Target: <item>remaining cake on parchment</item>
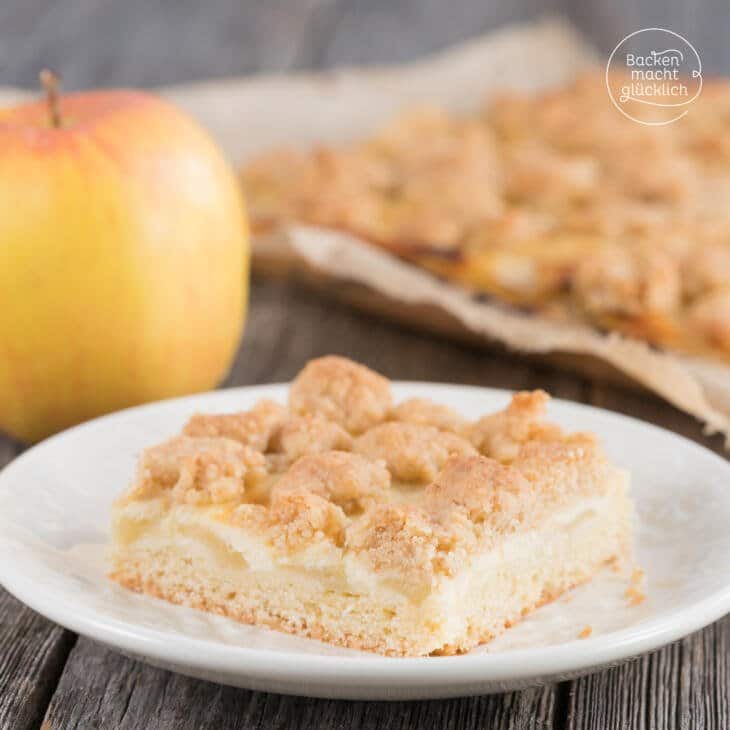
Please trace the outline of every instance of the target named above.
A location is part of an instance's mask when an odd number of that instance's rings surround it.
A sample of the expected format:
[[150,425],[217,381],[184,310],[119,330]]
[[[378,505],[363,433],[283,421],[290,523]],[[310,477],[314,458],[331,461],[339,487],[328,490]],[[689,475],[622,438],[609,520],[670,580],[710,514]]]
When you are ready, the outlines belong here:
[[[242,174],[254,233],[265,234],[297,223],[348,232],[440,277],[539,318],[583,324],[647,341],[666,350],[730,361],[730,82],[709,80],[685,117],[665,126],[644,126],[620,114],[610,102],[603,68],[563,87],[539,92],[507,92],[491,97],[482,112],[464,116],[432,108],[406,111],[367,138],[337,145],[271,150],[248,162]],[[628,77],[618,74],[610,78],[616,95]]]
[[541,391],[517,393],[507,408],[470,423],[444,405],[416,398],[394,406],[388,380],[365,367],[332,355],[310,362],[292,384],[287,407],[263,399],[249,411],[227,415],[193,415],[179,435],[142,453],[136,479],[115,503],[112,579],[131,589],[236,619],[346,646],[393,655],[423,655],[462,652],[493,638],[528,612],[592,576],[603,565],[629,552],[632,510],[626,473],[609,464],[592,434],[568,434],[543,418],[548,396]]

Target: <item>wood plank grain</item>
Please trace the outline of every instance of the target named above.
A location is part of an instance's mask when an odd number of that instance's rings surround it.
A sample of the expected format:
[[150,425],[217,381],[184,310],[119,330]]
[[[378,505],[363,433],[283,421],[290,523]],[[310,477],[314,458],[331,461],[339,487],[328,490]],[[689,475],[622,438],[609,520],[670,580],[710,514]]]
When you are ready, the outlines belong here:
[[10,438],[3,435],[0,431],[0,470],[10,462],[14,457],[20,453],[22,449],[21,445]]
[[569,692],[567,727],[589,730],[643,730],[650,728],[704,728],[722,730],[730,726],[730,616],[670,646],[625,665],[579,679],[572,683]]
[[[38,727],[57,680],[74,639],[73,635],[41,617],[26,607],[0,588],[0,728],[12,728],[18,730]],[[21,450],[20,444],[0,435],[0,469],[12,460]]]
[[0,587],[0,728],[21,730],[38,727],[75,638],[73,634],[62,629],[24,606]]
[[45,718],[44,729],[107,728],[118,730],[142,730],[146,728],[161,730],[197,730],[204,727],[226,730],[268,730],[292,728],[299,730],[323,730],[327,728],[349,728],[353,730],[439,728],[456,730],[517,728],[543,730],[553,727],[554,693],[551,688],[538,688],[517,693],[442,701],[416,702],[345,702],[293,697],[254,692],[217,685],[160,670],[122,656],[82,637],[73,650]]

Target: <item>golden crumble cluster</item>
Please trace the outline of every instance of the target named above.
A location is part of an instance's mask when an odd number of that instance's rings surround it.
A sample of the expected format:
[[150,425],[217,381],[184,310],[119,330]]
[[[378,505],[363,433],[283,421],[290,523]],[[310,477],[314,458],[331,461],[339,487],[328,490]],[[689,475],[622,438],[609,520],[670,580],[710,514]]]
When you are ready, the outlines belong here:
[[137,481],[130,491],[135,498],[150,496],[162,491],[168,491],[173,500],[189,503],[220,503],[244,499],[246,489],[266,475],[266,461],[262,453],[231,439],[221,438],[179,436],[144,452],[139,464]]
[[[640,125],[619,114],[609,102],[602,71],[584,75],[571,86],[540,94],[506,93],[491,100],[481,113],[463,118],[434,108],[404,113],[369,139],[335,148],[320,147],[310,152],[277,149],[254,160],[242,172],[255,230],[263,232],[295,221],[348,231],[431,271],[480,292],[547,317],[585,322],[601,329],[615,330],[679,352],[730,358],[730,84],[708,82],[686,117],[660,128]],[[372,409],[354,431],[364,430],[378,410],[375,393]]]

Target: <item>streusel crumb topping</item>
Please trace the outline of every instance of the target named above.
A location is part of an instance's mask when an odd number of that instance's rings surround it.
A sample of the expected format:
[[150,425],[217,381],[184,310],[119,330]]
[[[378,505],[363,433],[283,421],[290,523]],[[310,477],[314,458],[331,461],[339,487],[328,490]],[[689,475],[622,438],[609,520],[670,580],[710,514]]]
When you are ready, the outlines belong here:
[[136,501],[166,496],[168,505],[216,505],[215,519],[258,535],[269,544],[280,561],[295,560],[307,547],[347,552],[353,572],[359,564],[415,592],[423,590],[440,576],[451,575],[481,543],[547,521],[555,509],[599,489],[609,465],[591,434],[567,434],[545,418],[548,395],[542,391],[516,393],[506,408],[470,422],[449,408],[422,398],[392,404],[389,380],[367,368],[340,357],[327,357],[310,362],[292,384],[288,408],[269,401],[261,401],[250,410],[230,415],[196,415],[184,426],[184,433],[142,453],[136,480],[123,499]]
[[342,357],[327,356],[310,362],[295,379],[290,389],[289,406],[292,412],[298,415],[315,415],[332,421],[354,434],[359,434],[384,420],[390,409],[392,400],[389,380],[363,366]]
[[501,461],[510,461],[516,457],[522,445],[527,441],[560,438],[563,433],[559,426],[545,421],[546,406],[549,401],[548,394],[540,390],[529,392],[518,392],[504,410],[483,416],[467,430],[470,440],[481,453]]
[[372,428],[355,441],[355,450],[371,459],[383,459],[395,480],[407,482],[421,482],[425,483],[434,479],[450,455],[476,453],[474,448],[467,440],[452,433],[440,430],[432,426],[401,422],[388,422]]
[[279,480],[273,488],[272,495],[288,491],[305,490],[331,501],[341,507],[348,513],[364,509],[369,505],[383,501],[386,497],[385,492],[391,486],[391,476],[384,461],[368,459],[358,454],[339,451],[332,451],[300,458]]
[[438,547],[435,524],[423,510],[412,505],[381,504],[374,507],[365,514],[362,519],[350,526],[347,532],[346,544],[349,552],[365,563],[369,569],[386,580],[391,580],[409,588],[412,592],[427,591],[431,586],[434,579],[436,567],[435,563]]
[[435,427],[442,430],[461,434],[466,425],[466,420],[453,409],[445,405],[436,403],[424,398],[412,398],[403,402],[394,408],[390,415],[391,420]]
[[282,552],[296,551],[316,541],[325,540],[341,546],[343,542],[346,519],[344,511],[330,501],[306,489],[299,490],[277,490],[272,495],[269,516],[269,522],[272,528],[273,543]]
[[260,451],[266,450],[271,436],[286,417],[286,409],[280,405],[267,399],[262,399],[250,411],[231,414],[194,414],[182,430],[185,435],[196,437],[221,437],[228,438],[249,446]]
[[324,544],[338,548],[342,547],[344,540],[344,532],[347,522],[344,512],[337,505],[305,488],[286,490],[278,490],[272,493],[268,507],[258,504],[244,503],[235,508],[228,520],[231,524],[245,529],[264,538],[279,556],[293,555],[316,544]]
[[462,512],[475,526],[487,526],[494,531],[503,533],[515,529],[522,520],[522,512],[528,507],[525,503],[530,485],[517,469],[481,455],[463,457],[451,457],[446,463],[434,482],[427,486],[425,492],[425,506],[432,514],[451,520],[453,512]]
[[194,504],[219,503],[243,499],[247,486],[254,485],[266,476],[266,460],[262,453],[230,439],[222,438],[195,438],[187,436],[178,436],[164,443],[146,450],[140,460],[136,481],[129,495],[135,499],[166,494],[175,501]]
[[303,416],[289,418],[283,422],[273,435],[269,445],[269,450],[284,455],[288,463],[293,463],[301,457],[331,451],[349,451],[352,447],[352,438],[349,433],[336,423],[319,416]]

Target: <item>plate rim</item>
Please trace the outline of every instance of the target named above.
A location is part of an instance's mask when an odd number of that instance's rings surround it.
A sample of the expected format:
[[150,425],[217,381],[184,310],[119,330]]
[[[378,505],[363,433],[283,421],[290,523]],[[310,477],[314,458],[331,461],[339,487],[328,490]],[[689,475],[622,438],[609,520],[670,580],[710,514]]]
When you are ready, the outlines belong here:
[[[710,624],[730,611],[730,582],[682,609],[643,620],[634,625],[600,635],[547,646],[513,649],[498,652],[439,657],[389,657],[362,652],[354,656],[321,654],[225,645],[218,641],[195,638],[177,631],[162,631],[115,619],[93,610],[74,606],[71,601],[45,600],[33,581],[14,570],[11,561],[0,561],[0,585],[20,601],[46,618],[76,633],[101,642],[115,649],[200,671],[212,671],[267,680],[321,685],[334,682],[339,686],[381,686],[386,681],[397,681],[398,685],[415,687],[437,681],[443,690],[464,684],[534,680],[547,675],[588,672],[592,669],[632,658],[670,643]],[[8,475],[50,444],[97,427],[100,423],[158,408],[162,405],[180,405],[205,398],[224,399],[240,394],[268,393],[274,397],[288,389],[289,382],[231,387],[142,404],[104,415],[69,428],[31,447],[0,470],[0,496]],[[616,411],[560,398],[550,401],[562,408],[582,410],[618,423],[624,422],[676,441],[730,473],[730,463],[706,447],[673,431]],[[425,381],[393,381],[394,390],[429,389],[478,392],[506,399],[516,391],[486,386]],[[180,637],[180,642],[170,642],[170,635]]]

